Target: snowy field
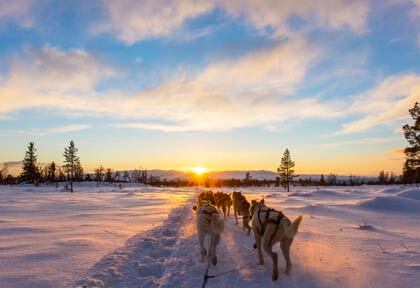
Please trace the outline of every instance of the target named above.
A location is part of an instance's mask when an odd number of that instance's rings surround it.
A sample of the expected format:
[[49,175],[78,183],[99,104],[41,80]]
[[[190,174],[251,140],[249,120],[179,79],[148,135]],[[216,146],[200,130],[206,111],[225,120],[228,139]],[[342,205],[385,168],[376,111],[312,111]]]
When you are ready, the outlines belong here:
[[[196,218],[191,207],[198,189],[154,189],[134,186],[124,188],[85,186],[75,193],[61,192],[52,187],[0,187],[0,287],[167,287],[201,287],[206,264],[200,263],[194,223]],[[292,261],[294,265],[290,276],[281,273],[278,282],[271,282],[271,260],[265,256],[265,266],[258,266],[253,235],[248,236],[229,218],[218,249],[219,261],[218,265],[209,269],[212,276],[241,267],[243,268],[210,280],[206,287],[417,287],[420,282],[420,190],[414,187],[378,186],[357,187],[330,187],[318,189],[314,187],[293,187],[293,192],[288,194],[276,189],[241,189],[249,200],[264,197],[268,206],[283,210],[290,219],[303,214],[304,220],[292,246]],[[279,257],[281,272],[285,268],[283,258]],[[277,243],[274,250],[280,251]]]
[[87,270],[97,262],[109,251],[121,246],[132,236],[161,223],[167,216],[169,210],[183,203],[195,193],[190,190],[176,189],[178,190],[145,188],[129,186],[121,190],[113,185],[97,188],[94,183],[76,187],[76,193],[62,192],[54,186],[35,187],[31,186],[12,187],[0,186],[0,288],[19,287],[65,288],[76,279],[85,275]]

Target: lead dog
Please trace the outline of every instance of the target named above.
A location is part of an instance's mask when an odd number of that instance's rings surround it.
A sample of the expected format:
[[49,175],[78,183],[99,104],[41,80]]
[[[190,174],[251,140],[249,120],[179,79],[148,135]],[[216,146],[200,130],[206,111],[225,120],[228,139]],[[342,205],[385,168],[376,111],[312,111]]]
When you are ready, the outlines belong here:
[[246,197],[242,195],[240,191],[238,192],[234,191],[232,194],[234,211],[234,215],[236,224],[238,224],[238,215],[242,216],[242,220],[243,228],[248,230],[247,231],[248,236],[249,235],[251,231],[251,226],[250,228],[249,223],[251,216],[249,209],[250,209],[250,204],[246,199]]
[[192,208],[196,211],[196,220],[197,232],[199,241],[200,249],[200,261],[203,262],[207,252],[204,246],[204,239],[206,235],[209,235],[208,260],[210,262],[214,265],[218,264],[217,263],[216,247],[220,241],[220,236],[224,229],[224,221],[223,217],[219,214],[218,209],[208,201],[204,200],[198,199],[197,205]]
[[255,238],[258,251],[259,264],[263,266],[264,262],[261,248],[263,248],[265,252],[271,256],[273,264],[272,280],[275,281],[278,279],[278,258],[277,253],[272,251],[272,247],[275,243],[280,242],[281,250],[286,262],[286,274],[289,274],[292,266],[290,258],[290,248],[294,238],[298,231],[298,228],[302,220],[303,216],[299,216],[292,222],[280,211],[275,210],[265,206],[264,200],[259,201],[252,200],[251,208],[252,218],[252,228]]

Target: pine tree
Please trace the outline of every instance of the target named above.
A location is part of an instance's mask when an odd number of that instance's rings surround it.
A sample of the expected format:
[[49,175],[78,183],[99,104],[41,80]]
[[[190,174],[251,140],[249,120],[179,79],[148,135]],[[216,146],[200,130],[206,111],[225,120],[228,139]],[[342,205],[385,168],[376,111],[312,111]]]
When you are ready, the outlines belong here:
[[378,183],[382,185],[384,185],[388,183],[389,175],[388,173],[382,170],[382,171],[379,172],[378,179]]
[[55,182],[56,178],[56,172],[57,168],[55,162],[53,161],[48,167],[48,177],[47,177],[49,182]]
[[403,179],[405,179],[406,183],[416,183],[420,182],[420,105],[417,101],[413,108],[409,109],[409,113],[414,121],[413,125],[407,124],[403,126],[404,135],[406,139],[409,144],[409,146],[405,148],[404,152],[406,156],[406,159],[403,170]]
[[81,165],[80,160],[78,160],[77,162],[76,160],[75,169],[75,180],[81,182],[79,181],[83,181],[83,173],[84,171]]
[[293,178],[298,176],[294,174],[294,170],[295,162],[291,160],[290,153],[288,149],[286,149],[281,160],[281,163],[277,170],[280,178],[280,181],[282,185],[289,193],[290,189],[290,183],[293,179]]
[[73,141],[70,141],[70,142],[69,146],[65,148],[63,156],[64,156],[64,163],[63,167],[67,176],[67,178],[70,183],[70,191],[73,192],[73,182],[75,178],[75,174],[77,165],[77,163],[80,163],[80,159],[77,155],[78,150],[75,146]]
[[99,186],[99,183],[102,182],[104,175],[104,169],[102,165],[100,165],[100,167],[95,169],[95,181],[97,182],[97,186]]
[[320,179],[320,184],[321,186],[325,186],[326,184],[326,180],[325,182],[324,176],[322,173]]
[[8,170],[7,166],[3,166],[0,170],[0,184],[4,184],[6,180],[8,172]]
[[40,176],[39,169],[37,163],[37,159],[36,150],[34,146],[34,142],[30,142],[28,146],[28,150],[26,151],[24,159],[22,162],[22,170],[23,170],[20,177],[23,181],[35,184],[37,184]]
[[112,169],[108,168],[109,169],[106,169],[105,177],[105,181],[109,183],[115,182],[114,181]]

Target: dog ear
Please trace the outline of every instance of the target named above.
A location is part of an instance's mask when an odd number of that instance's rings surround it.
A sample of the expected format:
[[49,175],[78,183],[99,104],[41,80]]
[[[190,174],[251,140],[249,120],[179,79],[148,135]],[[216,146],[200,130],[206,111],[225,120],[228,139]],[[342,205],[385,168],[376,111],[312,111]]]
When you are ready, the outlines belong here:
[[256,202],[256,200],[254,199],[250,201],[252,202],[250,203],[255,204]]
[[263,204],[265,203],[264,198],[262,198],[260,202]]

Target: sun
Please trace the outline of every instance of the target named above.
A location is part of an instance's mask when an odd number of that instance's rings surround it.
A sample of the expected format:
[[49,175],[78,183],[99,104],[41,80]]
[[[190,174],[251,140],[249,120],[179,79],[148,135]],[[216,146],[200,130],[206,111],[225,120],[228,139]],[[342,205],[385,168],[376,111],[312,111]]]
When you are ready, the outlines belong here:
[[207,172],[209,170],[205,167],[198,166],[200,167],[193,167],[192,170],[196,175],[201,175]]

